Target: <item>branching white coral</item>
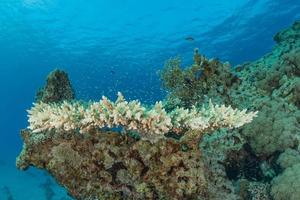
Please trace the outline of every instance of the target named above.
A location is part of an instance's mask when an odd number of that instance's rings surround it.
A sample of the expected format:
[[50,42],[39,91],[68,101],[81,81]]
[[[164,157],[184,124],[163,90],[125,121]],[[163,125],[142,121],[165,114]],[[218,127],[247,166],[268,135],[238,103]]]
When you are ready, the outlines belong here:
[[225,105],[214,105],[210,100],[208,107],[203,106],[199,111],[196,107],[190,109],[177,108],[169,114],[172,120],[173,128],[179,128],[179,129],[183,128],[202,131],[208,129],[215,129],[223,127],[230,128],[237,128],[247,123],[250,123],[255,116],[256,118],[257,112],[249,112],[245,109],[241,111],[237,109],[234,109],[230,106],[226,107]]
[[109,128],[121,126],[128,130],[134,130],[146,137],[161,136],[169,131],[173,131],[177,132],[181,130],[196,130],[201,133],[207,130],[212,131],[221,127],[232,128],[236,128],[250,122],[256,116],[257,112],[250,112],[246,113],[246,110],[241,111],[222,105],[214,105],[210,102],[208,106],[203,106],[200,110],[195,107],[189,109],[177,108],[170,113],[166,112],[161,102],[157,102],[151,109],[145,109],[138,100],[127,102],[121,93],[118,93],[118,99],[114,102],[103,96],[99,102],[90,102],[85,106],[81,103],[64,102],[60,104],[53,104],[37,103],[28,111],[29,123],[29,128],[34,132],[40,132],[54,129],[63,131],[78,130],[82,133],[87,132],[92,129],[108,127]]

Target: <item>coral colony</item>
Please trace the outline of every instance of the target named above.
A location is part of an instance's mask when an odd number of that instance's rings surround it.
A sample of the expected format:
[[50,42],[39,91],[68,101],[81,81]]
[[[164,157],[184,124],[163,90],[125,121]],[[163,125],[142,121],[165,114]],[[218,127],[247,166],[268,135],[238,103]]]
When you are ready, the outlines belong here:
[[[165,197],[183,198],[187,196],[193,197],[197,195],[204,196],[208,195],[203,191],[205,184],[202,173],[198,173],[200,166],[204,164],[196,156],[199,152],[193,144],[205,133],[209,133],[221,128],[238,128],[246,123],[250,123],[257,113],[244,110],[240,111],[229,106],[220,105],[214,105],[211,101],[206,105],[200,107],[184,108],[178,107],[167,113],[163,107],[162,102],[158,102],[151,108],[145,108],[138,100],[127,102],[120,92],[117,99],[115,103],[103,96],[99,102],[90,102],[86,103],[74,101],[65,101],[65,95],[55,91],[67,91],[69,95],[73,93],[68,80],[63,84],[50,80],[61,75],[60,81],[67,79],[66,74],[58,70],[49,75],[47,83],[54,82],[56,86],[46,86],[39,94],[37,101],[29,111],[29,128],[23,131],[23,136],[26,144],[17,161],[18,168],[26,169],[30,163],[41,168],[45,163],[28,152],[36,151],[39,146],[47,149],[51,147],[50,159],[47,165],[58,177],[63,173],[77,174],[75,179],[84,185],[91,187],[84,189],[83,185],[77,192],[78,186],[65,184],[70,190],[71,195],[78,199],[95,198],[121,198],[121,194],[131,198],[154,198],[154,195]],[[141,136],[141,141],[135,140],[127,135],[116,134],[106,129],[115,127],[123,127],[126,133],[134,131]],[[169,174],[172,169],[178,173],[178,178],[183,178],[183,182],[179,184],[176,180],[169,180]],[[182,136],[180,142],[164,136],[168,133],[173,133]],[[171,187],[179,191],[173,194],[169,186],[163,186],[163,182],[175,184]],[[149,154],[144,154],[150,144],[159,149],[150,150]],[[118,176],[125,176],[123,181],[128,182],[127,186],[121,183]],[[190,152],[184,153],[180,148],[191,148]],[[83,169],[93,167],[95,171],[90,173]],[[78,148],[83,148],[83,152],[74,151],[74,145]],[[158,189],[157,194],[152,191],[151,187]],[[155,157],[160,158],[157,162],[151,160]],[[145,179],[145,175],[150,176],[151,172],[153,177]],[[92,141],[97,141],[97,146],[92,145]],[[102,186],[104,176],[108,178]],[[149,162],[141,159],[149,157]],[[184,165],[176,170],[178,164]],[[58,103],[54,103],[52,99],[56,99]],[[95,158],[98,164],[93,164]],[[108,147],[111,142],[116,143]],[[82,153],[89,154],[83,157]],[[107,155],[100,158],[103,153]],[[54,90],[55,87],[63,87]],[[181,144],[189,145],[181,147]],[[187,168],[183,172],[181,168]],[[204,184],[203,188],[199,186]],[[56,98],[48,98],[52,96]]]
[[163,107],[162,102],[157,102],[150,110],[143,107],[139,101],[133,101],[127,102],[119,91],[117,100],[113,102],[103,96],[99,102],[93,102],[86,105],[76,102],[69,103],[65,101],[58,104],[47,104],[42,102],[36,104],[28,111],[29,115],[29,129],[34,133],[44,132],[50,130],[63,131],[68,131],[77,130],[81,133],[89,133],[89,131],[99,128],[110,128],[122,126],[129,131],[136,131],[146,138],[150,137],[160,137],[169,132],[180,132],[183,130],[191,130],[196,131],[200,134],[208,130],[213,131],[222,127],[237,128],[252,121],[253,117],[255,117],[257,112],[250,112],[246,113],[246,110],[240,111],[230,107],[214,105],[210,102],[208,106],[198,109],[194,107],[191,109],[177,108],[168,114]]
[[150,107],[136,100],[127,102],[122,94],[118,93],[115,102],[105,97],[96,102],[86,102],[75,100],[75,94],[66,73],[57,69],[48,76],[47,85],[38,92],[35,105],[28,111],[29,123],[28,129],[21,130],[21,135],[24,141],[23,149],[17,159],[17,167],[24,170],[31,166],[47,170],[68,192],[74,199],[121,199],[220,200],[258,200],[299,200],[300,194],[300,89],[300,22],[295,22],[293,26],[277,34],[274,38],[277,43],[272,52],[257,61],[238,66],[234,68],[215,59],[208,59],[196,49],[194,53],[194,64],[183,68],[179,58],[173,58],[167,61],[160,73],[162,85],[168,92],[167,99]]

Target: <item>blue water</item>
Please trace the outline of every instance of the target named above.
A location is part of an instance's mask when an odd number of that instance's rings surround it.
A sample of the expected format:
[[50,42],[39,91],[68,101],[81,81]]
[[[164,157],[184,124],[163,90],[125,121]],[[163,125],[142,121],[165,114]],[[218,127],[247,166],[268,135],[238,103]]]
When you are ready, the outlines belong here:
[[[300,0],[191,0],[187,1],[175,0],[154,0],[148,1],[136,0],[0,0],[0,82],[1,88],[0,111],[1,138],[0,143],[0,199],[9,199],[10,195],[14,199],[67,199],[67,195],[63,189],[57,186],[49,176],[43,172],[33,169],[22,173],[15,168],[15,159],[21,148],[22,142],[19,136],[19,130],[27,126],[26,110],[31,106],[36,90],[43,85],[47,74],[55,68],[61,68],[68,72],[74,86],[78,99],[97,99],[104,95],[114,98],[117,91],[122,91],[127,98],[132,99],[138,98],[145,103],[152,103],[164,97],[165,93],[161,90],[157,72],[163,65],[165,60],[173,56],[180,55],[185,64],[190,64],[194,47],[199,47],[201,53],[209,57],[217,57],[224,61],[230,61],[233,65],[257,59],[269,51],[274,44],[272,37],[278,31],[292,24],[295,20],[300,18]],[[194,41],[187,41],[185,37],[193,37]]]

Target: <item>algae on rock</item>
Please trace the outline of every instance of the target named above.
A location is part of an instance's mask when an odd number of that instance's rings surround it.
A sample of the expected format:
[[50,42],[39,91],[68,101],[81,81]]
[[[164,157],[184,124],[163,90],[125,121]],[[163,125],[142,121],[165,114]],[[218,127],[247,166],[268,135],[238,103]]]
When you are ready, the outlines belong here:
[[213,99],[213,101],[222,104],[230,104],[230,100],[228,96],[229,91],[233,85],[239,82],[238,78],[230,71],[230,65],[227,63],[222,63],[216,59],[208,60],[206,57],[195,54],[198,56],[194,56],[194,63],[192,66],[184,68],[181,66],[181,62],[179,58],[173,58],[167,61],[164,67],[160,72],[160,77],[162,81],[162,85],[168,92],[167,106],[171,109],[177,106],[184,107],[190,107],[197,103],[202,104],[206,102],[210,99]]
[[75,94],[68,77],[68,75],[66,72],[59,70],[55,70],[49,74],[47,78],[47,82],[44,88],[42,88],[37,92],[36,97],[36,102],[40,102],[41,101],[45,103],[49,103],[58,102],[65,100],[71,100],[75,98]]

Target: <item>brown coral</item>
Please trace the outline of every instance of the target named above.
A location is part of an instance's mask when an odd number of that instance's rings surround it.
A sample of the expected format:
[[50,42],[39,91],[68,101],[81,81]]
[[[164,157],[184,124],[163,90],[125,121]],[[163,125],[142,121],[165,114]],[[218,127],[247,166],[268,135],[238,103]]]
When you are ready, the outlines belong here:
[[200,151],[195,147],[185,152],[181,150],[181,143],[172,139],[163,139],[159,140],[155,143],[151,143],[143,140],[137,141],[132,138],[112,132],[96,132],[87,136],[66,133],[65,136],[57,137],[54,139],[48,139],[41,143],[32,145],[30,132],[26,129],[22,134],[26,145],[21,156],[19,158],[17,164],[19,168],[24,169],[31,165],[47,170],[57,179],[59,183],[66,187],[71,195],[77,199],[89,199],[91,198],[102,199],[208,199],[207,183],[205,175],[205,166],[201,159]]

